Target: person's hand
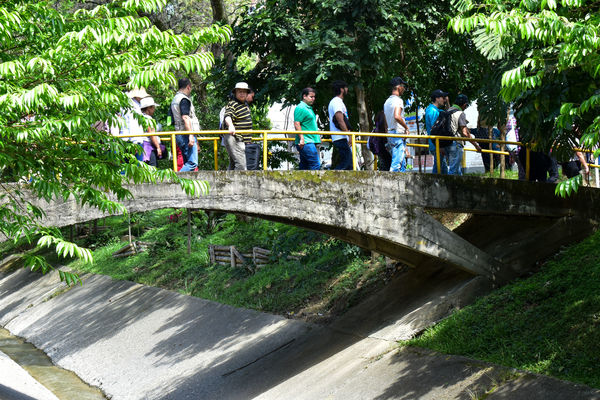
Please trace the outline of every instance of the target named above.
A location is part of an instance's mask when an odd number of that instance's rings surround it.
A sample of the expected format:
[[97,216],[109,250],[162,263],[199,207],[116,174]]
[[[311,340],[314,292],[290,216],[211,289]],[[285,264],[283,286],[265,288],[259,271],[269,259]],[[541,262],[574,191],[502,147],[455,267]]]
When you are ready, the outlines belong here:
[[303,138],[301,139],[300,140],[298,146],[301,150],[304,147],[305,143],[304,138]]
[[159,147],[156,151],[158,159],[159,158],[163,157],[162,156],[162,152],[160,148]]
[[195,142],[195,137],[192,135],[189,136],[188,147],[190,147],[190,148],[194,146]]
[[479,144],[475,143],[474,145],[477,152],[481,153],[482,151],[482,149]]

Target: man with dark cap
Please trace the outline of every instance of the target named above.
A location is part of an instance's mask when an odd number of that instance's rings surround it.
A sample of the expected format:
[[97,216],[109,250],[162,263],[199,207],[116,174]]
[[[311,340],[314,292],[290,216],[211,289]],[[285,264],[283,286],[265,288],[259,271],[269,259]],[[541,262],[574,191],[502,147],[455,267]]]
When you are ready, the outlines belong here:
[[[461,94],[456,97],[455,104],[448,110],[450,111],[454,109],[458,111],[451,114],[450,118],[451,125],[451,129],[455,137],[463,137],[472,138],[467,127],[468,122],[465,115],[464,110],[468,107],[469,103],[468,96]],[[455,141],[446,148],[449,158],[449,169],[448,173],[451,175],[462,175],[462,169],[461,165],[463,156],[464,141]],[[470,141],[479,152],[481,152],[481,148],[478,143],[474,141]]]
[[[385,102],[383,107],[388,128],[388,133],[401,135],[407,133],[409,129],[404,118],[404,103],[400,96],[405,92],[407,83],[401,77],[395,77],[390,81],[391,93],[390,97]],[[406,172],[405,154],[406,144],[406,138],[390,137],[388,140],[387,147],[392,156],[390,171],[395,171]]]
[[[445,99],[448,93],[436,88],[431,94],[432,103],[425,109],[425,125],[428,136],[431,134],[431,130],[440,113],[440,110],[444,110]],[[441,174],[448,174],[447,154],[445,152],[445,148],[440,148]],[[433,164],[432,173],[437,173],[437,168],[438,162],[436,154],[435,142],[431,139],[429,139],[429,151],[433,156],[434,159]]]

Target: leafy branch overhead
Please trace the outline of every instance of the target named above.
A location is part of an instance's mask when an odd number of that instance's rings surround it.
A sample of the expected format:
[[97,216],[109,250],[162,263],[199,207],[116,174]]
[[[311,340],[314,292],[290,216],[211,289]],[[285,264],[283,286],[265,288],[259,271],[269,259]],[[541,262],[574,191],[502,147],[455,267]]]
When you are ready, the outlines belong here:
[[[110,135],[104,127],[121,125],[124,121],[118,116],[130,107],[126,90],[142,86],[165,90],[175,87],[177,76],[192,73],[204,73],[211,69],[215,59],[209,49],[212,44],[229,42],[232,32],[229,26],[216,25],[196,30],[187,35],[158,30],[143,13],[157,12],[167,4],[166,0],[133,0],[108,2],[90,9],[66,10],[54,8],[56,2],[21,0],[0,3],[0,182],[23,182],[39,197],[48,200],[73,196],[81,203],[112,213],[126,211],[119,202],[131,196],[125,184],[164,181],[177,182],[188,195],[198,195],[208,190],[208,183],[182,179],[170,170],[157,170],[135,160],[136,147]],[[41,225],[42,211],[27,203],[19,191],[10,191],[0,185],[0,233],[12,240],[23,238],[31,243],[40,237],[37,246],[53,246],[60,256],[76,256],[92,261],[89,252],[65,241],[57,230],[49,230]],[[29,256],[28,266],[48,268],[41,257]],[[140,123],[147,125],[146,119],[140,119]]]
[[[535,0],[502,2],[488,0],[476,4],[470,0],[461,0],[454,2],[461,13],[449,22],[449,28],[459,33],[470,32],[478,49],[491,59],[502,59],[510,60],[501,80],[501,95],[503,99],[514,104],[523,140],[537,144],[539,149],[546,151],[552,148],[559,161],[572,155],[573,141],[579,137],[580,146],[587,149],[596,149],[600,139],[600,88],[598,84],[600,76],[600,10],[597,3],[580,0]],[[570,194],[582,180],[578,178],[557,186],[557,193],[561,195]]]

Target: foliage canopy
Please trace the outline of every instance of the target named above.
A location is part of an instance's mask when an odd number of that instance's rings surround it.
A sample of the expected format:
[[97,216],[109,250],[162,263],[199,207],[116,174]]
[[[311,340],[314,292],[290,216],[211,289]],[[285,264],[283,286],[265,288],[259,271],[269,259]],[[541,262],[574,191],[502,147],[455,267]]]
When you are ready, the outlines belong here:
[[[507,70],[502,75],[500,93],[504,100],[514,103],[522,140],[535,143],[545,152],[552,147],[560,160],[570,156],[574,138],[581,132],[581,145],[589,149],[595,149],[600,139],[600,21],[600,9],[597,2],[582,0],[535,0],[502,2],[491,0],[475,3],[470,0],[459,0],[456,4],[461,13],[449,22],[449,27],[459,33],[469,32],[473,34],[475,44],[489,59],[506,59]],[[568,191],[576,187],[576,181],[559,186],[559,191]]]
[[[117,114],[131,107],[125,90],[137,87],[165,88],[175,84],[177,70],[187,73],[207,71],[215,61],[206,46],[229,41],[231,30],[228,26],[213,26],[198,30],[188,35],[159,30],[139,14],[156,12],[166,5],[166,0],[121,0],[99,5],[90,10],[84,9],[68,11],[54,9],[51,1],[0,1],[0,182],[21,181],[37,196],[48,200],[73,196],[81,203],[109,212],[125,212],[119,201],[130,196],[125,184],[171,180],[179,183],[188,194],[193,195],[207,190],[207,184],[181,179],[171,171],[155,169],[135,161],[135,146],[92,127],[100,121],[113,126],[122,123]],[[38,240],[38,246],[55,245],[60,255],[76,254],[86,259],[92,258],[90,252],[62,239],[59,231],[42,226],[39,221],[43,211],[23,201],[20,190],[9,191],[7,186],[0,183],[0,232],[10,239]],[[29,255],[26,260],[28,266],[48,268],[42,257]],[[61,277],[71,281],[74,277],[61,271]],[[140,122],[147,126],[145,119],[140,117]]]

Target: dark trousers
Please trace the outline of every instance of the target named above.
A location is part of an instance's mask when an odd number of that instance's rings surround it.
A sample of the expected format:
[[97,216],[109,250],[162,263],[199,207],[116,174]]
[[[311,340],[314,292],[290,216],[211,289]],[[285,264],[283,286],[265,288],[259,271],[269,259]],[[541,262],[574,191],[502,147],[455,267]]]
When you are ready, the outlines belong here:
[[338,153],[339,157],[338,162],[333,169],[336,170],[352,170],[352,152],[348,142],[346,139],[340,139],[333,142],[333,144]]
[[386,150],[382,150],[378,155],[378,169],[381,171],[389,171],[391,166],[392,157],[390,153]]
[[257,143],[251,143],[246,143],[245,147],[246,163],[246,170],[260,170],[261,146]]

